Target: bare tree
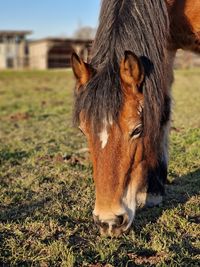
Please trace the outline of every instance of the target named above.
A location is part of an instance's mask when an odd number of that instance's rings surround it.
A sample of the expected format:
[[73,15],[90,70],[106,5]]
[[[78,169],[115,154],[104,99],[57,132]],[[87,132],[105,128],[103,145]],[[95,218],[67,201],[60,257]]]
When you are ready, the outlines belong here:
[[84,39],[82,40],[89,39],[94,39],[95,33],[96,33],[96,29],[93,28],[89,26],[83,26],[85,27],[80,27],[75,31],[74,36],[75,38],[80,39]]

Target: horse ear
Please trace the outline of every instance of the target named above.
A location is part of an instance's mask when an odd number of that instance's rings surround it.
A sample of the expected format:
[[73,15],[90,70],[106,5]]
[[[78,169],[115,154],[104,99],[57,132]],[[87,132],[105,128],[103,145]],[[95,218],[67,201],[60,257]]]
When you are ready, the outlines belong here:
[[79,85],[83,85],[87,83],[91,77],[92,73],[92,69],[89,64],[86,63],[81,59],[79,57],[76,53],[73,53],[71,57],[71,61],[73,72],[76,78]]
[[125,51],[125,55],[124,58],[121,63],[120,68],[120,74],[122,82],[124,82],[124,84],[130,87],[131,86],[132,88],[133,84],[137,89],[139,87],[144,79],[144,68],[141,61],[140,60],[133,52],[129,51]]

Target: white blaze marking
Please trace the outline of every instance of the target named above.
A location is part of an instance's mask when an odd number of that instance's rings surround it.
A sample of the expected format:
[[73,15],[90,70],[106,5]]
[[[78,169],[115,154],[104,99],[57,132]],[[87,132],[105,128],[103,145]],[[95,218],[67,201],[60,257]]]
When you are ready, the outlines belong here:
[[100,139],[101,143],[102,150],[103,149],[104,149],[108,141],[109,135],[107,130],[107,126],[110,125],[112,126],[113,122],[111,118],[108,119],[108,122],[104,117],[103,124],[103,128],[101,132],[99,134]]
[[102,149],[105,148],[106,145],[108,141],[109,136],[107,130],[107,126],[105,125],[101,133],[99,134],[101,143]]

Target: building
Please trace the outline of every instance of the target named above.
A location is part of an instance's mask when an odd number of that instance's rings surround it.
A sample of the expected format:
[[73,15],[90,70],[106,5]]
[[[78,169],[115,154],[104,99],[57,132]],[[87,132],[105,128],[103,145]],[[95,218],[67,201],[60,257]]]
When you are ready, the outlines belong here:
[[32,69],[43,69],[63,68],[67,68],[71,66],[71,55],[74,51],[80,55],[84,60],[87,60],[90,49],[93,40],[72,39],[66,38],[46,38],[39,40],[29,42],[29,67]]
[[71,55],[73,51],[77,52],[81,57],[87,60],[90,49],[93,40],[72,39],[68,38],[48,38],[32,41],[26,39],[26,36],[32,33],[31,31],[0,31],[0,69],[7,69],[11,68],[16,69],[22,69],[26,68],[31,69],[38,69],[45,70],[43,69],[62,68],[66,68],[70,67],[70,61]]
[[[46,38],[38,40],[28,40],[27,35],[31,34],[31,31],[0,31],[0,69],[7,69],[11,68],[16,69],[39,69],[41,70],[57,68],[68,68],[72,66],[70,61],[72,52],[74,51],[82,57],[86,62],[90,52],[92,44],[92,40],[88,40],[69,38]],[[200,57],[190,52],[180,51],[177,54],[175,62],[175,68],[183,68],[200,67]]]
[[28,67],[29,64],[28,59],[28,47],[26,39],[26,35],[31,34],[31,31],[0,31],[0,69],[15,68],[23,68]]

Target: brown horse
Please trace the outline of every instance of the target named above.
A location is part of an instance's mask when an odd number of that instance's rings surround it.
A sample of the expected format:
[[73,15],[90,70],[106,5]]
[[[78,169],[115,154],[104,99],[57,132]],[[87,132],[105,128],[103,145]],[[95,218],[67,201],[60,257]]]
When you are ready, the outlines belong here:
[[102,5],[99,25],[93,47],[90,63],[85,63],[74,53],[72,57],[72,66],[77,82],[75,93],[75,121],[88,140],[93,166],[96,196],[95,207],[93,213],[96,224],[100,227],[100,231],[102,235],[118,236],[129,229],[134,219],[136,207],[145,204],[151,206],[160,204],[164,194],[164,186],[166,181],[168,160],[167,148],[171,106],[170,89],[173,79],[173,62],[177,48],[187,49],[200,52],[200,0],[194,0],[142,1],[138,0],[103,0]]

